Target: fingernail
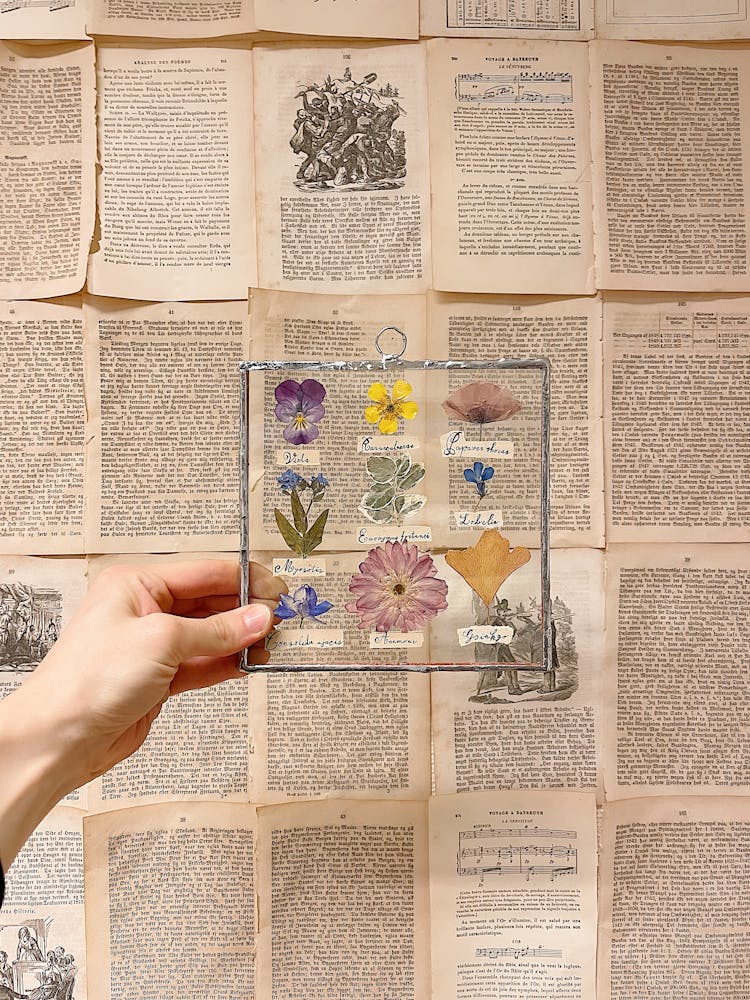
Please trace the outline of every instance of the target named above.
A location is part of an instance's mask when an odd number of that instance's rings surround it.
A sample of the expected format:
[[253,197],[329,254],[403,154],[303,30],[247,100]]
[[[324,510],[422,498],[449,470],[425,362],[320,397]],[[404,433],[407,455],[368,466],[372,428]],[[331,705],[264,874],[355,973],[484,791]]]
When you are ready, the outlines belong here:
[[260,604],[256,605],[251,605],[242,616],[242,621],[247,631],[254,634],[264,632],[270,627],[271,612],[266,606]]

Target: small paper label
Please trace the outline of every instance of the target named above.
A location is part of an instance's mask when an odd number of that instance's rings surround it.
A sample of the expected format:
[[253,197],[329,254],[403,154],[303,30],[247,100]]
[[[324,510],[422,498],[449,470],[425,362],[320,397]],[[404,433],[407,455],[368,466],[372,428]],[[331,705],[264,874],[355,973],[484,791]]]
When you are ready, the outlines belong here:
[[295,466],[320,467],[320,453],[316,450],[310,450],[290,448],[276,451],[275,458],[275,464],[278,466]]
[[361,545],[370,546],[382,544],[388,541],[415,542],[429,544],[432,540],[432,532],[429,526],[388,527],[364,526],[357,531],[357,542]]
[[463,647],[472,644],[493,644],[510,642],[515,634],[512,626],[477,625],[469,627],[457,629],[459,645]]
[[276,629],[267,637],[265,646],[268,651],[274,652],[316,648],[316,649],[339,648],[344,647],[344,633],[342,629],[315,628],[309,629],[285,628]]
[[358,437],[358,452],[369,454],[398,453],[406,453],[414,451],[420,447],[419,439],[413,436],[404,436],[373,436]]
[[461,529],[486,529],[496,527],[502,527],[503,523],[503,517],[502,510],[493,510],[465,511],[454,512],[454,517],[457,527]]
[[420,631],[404,632],[370,632],[369,645],[371,649],[416,648],[422,648],[424,641],[424,633]]
[[326,564],[324,558],[294,558],[289,557],[274,560],[272,571],[275,576],[284,576],[292,578],[321,577],[326,575]]
[[497,459],[512,459],[514,455],[514,446],[512,441],[491,440],[485,441],[467,440],[461,430],[442,435],[440,439],[442,456],[447,457]]

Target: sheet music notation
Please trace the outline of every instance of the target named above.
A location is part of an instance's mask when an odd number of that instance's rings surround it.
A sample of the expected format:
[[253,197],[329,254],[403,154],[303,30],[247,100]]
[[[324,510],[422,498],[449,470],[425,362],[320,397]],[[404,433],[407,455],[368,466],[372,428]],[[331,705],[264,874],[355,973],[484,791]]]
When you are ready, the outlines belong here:
[[493,959],[503,957],[511,958],[516,960],[526,958],[544,958],[561,959],[563,954],[561,949],[554,949],[538,947],[534,948],[530,947],[494,947],[492,948],[477,948],[475,951],[475,957],[480,958],[488,958]]
[[[576,839],[576,831],[571,831],[529,828],[487,828],[459,832],[457,872],[460,876],[476,875],[523,876],[527,881],[539,877],[548,877],[552,881],[561,876],[577,874],[578,853],[572,842]],[[544,841],[555,840],[560,842],[550,844],[534,842],[539,840]]]
[[461,74],[456,77],[455,86],[456,97],[459,102],[493,104],[573,104],[573,86],[572,75],[567,72],[534,73],[522,71],[514,74]]

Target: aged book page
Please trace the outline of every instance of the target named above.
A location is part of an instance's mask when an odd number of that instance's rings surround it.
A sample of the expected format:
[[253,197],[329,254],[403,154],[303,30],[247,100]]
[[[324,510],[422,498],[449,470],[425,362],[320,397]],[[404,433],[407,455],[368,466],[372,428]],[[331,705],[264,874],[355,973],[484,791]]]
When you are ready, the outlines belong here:
[[238,434],[237,419],[239,392],[238,364],[248,353],[247,302],[139,305],[87,298],[88,508],[88,552],[106,552],[235,549],[239,530]]
[[750,38],[750,25],[746,0],[596,0],[596,33],[599,38],[698,40]]
[[328,1000],[333,996],[380,1000],[386,997],[430,998],[428,873],[426,805],[422,802],[358,802],[343,800],[269,807],[258,809],[258,997],[280,1000]]
[[[0,196],[3,206],[0,234],[0,298],[46,298],[80,291],[85,281],[87,259],[94,228],[95,204],[95,161],[96,157],[94,43],[81,45],[31,46],[0,43]],[[0,33],[4,24],[0,12]]]
[[519,41],[437,39],[427,43],[432,182],[433,264],[434,287],[443,291],[573,294],[593,293],[592,197],[590,179],[588,53],[584,44]]
[[255,120],[259,283],[265,288],[328,293],[408,293],[425,291],[430,281],[430,208],[425,57],[422,45],[396,45],[300,48],[263,46],[255,49]]
[[[485,646],[484,670],[469,674],[437,673],[432,675],[432,732],[435,784],[438,794],[486,790],[527,788],[599,790],[600,693],[599,678],[603,656],[604,578],[602,553],[592,550],[555,549],[551,555],[551,592],[556,656],[557,660],[555,691],[543,693],[540,673],[493,668],[493,660],[507,660],[507,650]],[[531,563],[508,578],[499,593],[509,604],[508,622],[515,632],[508,648],[516,661],[525,660],[528,645],[540,627],[532,598],[538,591],[539,556],[535,552]],[[450,623],[445,615],[433,624],[433,644],[437,643],[441,627],[447,629]]]
[[746,431],[750,414],[750,298],[688,297],[680,299],[643,295],[604,298],[605,388],[605,453],[607,457],[607,536],[610,541],[690,541],[750,541],[750,439]]
[[[8,696],[27,680],[52,647],[77,608],[85,593],[86,562],[83,558],[75,559],[4,556],[0,558],[0,700]],[[87,785],[68,794],[63,802],[87,808],[92,785]]]
[[607,799],[674,793],[750,794],[750,779],[747,763],[750,752],[750,694],[742,678],[750,652],[750,626],[746,612],[750,596],[750,546],[732,545],[618,545],[610,547],[607,558],[607,651],[604,690],[604,768]]
[[29,676],[52,647],[84,596],[86,564],[84,559],[54,559],[18,556],[1,556],[0,561],[0,697],[4,697]]
[[0,37],[7,40],[18,39],[53,40],[81,40],[87,38],[87,19],[89,0],[6,0],[0,6]]
[[253,0],[88,0],[92,7],[90,25],[93,34],[127,36],[148,36],[156,38],[206,38],[254,31]]
[[14,301],[0,304],[0,332],[3,342],[2,398],[5,458],[0,469],[0,492],[5,500],[0,518],[0,552],[50,554],[83,552],[84,514],[84,434],[86,410],[84,396],[83,365],[84,320],[80,305]]
[[[132,806],[179,800],[215,800],[248,802],[249,763],[251,756],[249,685],[247,677],[238,675],[238,679],[225,681],[214,686],[182,693],[167,700],[151,728],[148,739],[134,755],[116,766],[88,787],[88,803],[90,810],[98,812]],[[92,557],[88,562],[89,586],[109,567],[126,565],[157,566],[161,563],[208,558],[238,562],[234,553],[186,553],[163,555],[130,554]]]
[[421,0],[421,34],[429,36],[456,36],[564,39],[587,39],[593,34],[593,0]]
[[528,1000],[596,1000],[597,877],[596,809],[594,795],[582,793],[522,791],[434,797],[429,803],[432,976],[434,1000]]
[[245,299],[248,287],[256,283],[252,130],[252,54],[237,47],[125,48],[106,46],[98,48],[98,102],[101,173],[97,187],[102,239],[89,264],[89,291],[101,295],[153,300]]
[[551,544],[604,546],[601,351],[601,301],[595,298],[557,300],[501,297],[483,298],[432,293],[428,297],[429,355],[434,358],[466,359],[541,356],[551,361],[551,480]]
[[745,1000],[750,970],[750,801],[737,798],[676,797],[615,802],[605,806],[602,836],[598,1000],[631,1000],[635,997],[655,996],[689,998],[720,997],[724,1000]]
[[258,29],[292,33],[341,37],[369,37],[403,39],[417,39],[419,35],[419,0],[255,0],[255,16]]
[[254,940],[255,930],[254,869],[255,811],[249,806],[211,802],[202,804],[181,802],[89,816],[84,822],[87,947],[91,996],[103,1000],[140,996],[180,997],[184,1000],[254,998]]
[[[254,360],[278,359],[320,361],[329,359],[334,344],[336,360],[380,360],[374,342],[383,327],[395,326],[405,334],[407,342],[404,358],[414,360],[439,356],[427,342],[425,297],[421,295],[380,295],[376,297],[353,295],[329,295],[282,292],[253,289],[250,295],[251,332],[250,357]],[[379,343],[385,352],[396,353],[402,349],[403,342],[394,331],[383,335]]]
[[[423,799],[429,797],[431,777],[430,752],[430,677],[424,673],[390,672],[348,672],[278,673],[255,675],[250,681],[253,746],[250,793],[252,801],[268,803],[341,795],[356,798],[377,797]],[[367,649],[363,658],[370,662],[373,652]]]
[[750,287],[746,222],[750,193],[750,169],[746,163],[750,146],[750,53],[742,50],[596,41],[591,48],[592,149],[594,172],[597,288],[673,291],[748,291]]
[[20,851],[6,875],[6,889],[0,922],[0,964],[4,953],[7,966],[0,990],[4,990],[8,977],[15,994],[5,993],[5,997],[18,996],[61,997],[66,995],[84,1000],[87,995],[87,958],[84,919],[83,811],[59,805],[40,824]]

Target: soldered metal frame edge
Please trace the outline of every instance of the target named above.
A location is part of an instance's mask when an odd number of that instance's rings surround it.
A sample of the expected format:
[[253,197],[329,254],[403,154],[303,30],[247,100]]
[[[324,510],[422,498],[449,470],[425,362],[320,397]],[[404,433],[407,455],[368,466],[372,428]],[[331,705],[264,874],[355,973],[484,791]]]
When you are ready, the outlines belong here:
[[[550,569],[550,398],[551,364],[546,357],[502,358],[487,360],[402,360],[398,355],[383,355],[380,361],[245,361],[240,364],[240,442],[239,449],[240,481],[240,562],[241,576],[240,601],[243,606],[250,601],[250,566],[249,551],[250,501],[249,474],[250,373],[269,371],[320,373],[328,371],[379,372],[386,370],[401,372],[426,371],[539,370],[542,376],[541,425],[540,555],[542,630],[542,660],[539,664],[497,665],[497,670],[514,669],[547,673],[553,671]],[[422,673],[443,672],[475,672],[488,669],[488,663],[415,663],[403,662],[383,664],[344,663],[264,664],[250,664],[246,649],[240,655],[240,669],[247,673],[358,672],[380,672],[403,671]]]

